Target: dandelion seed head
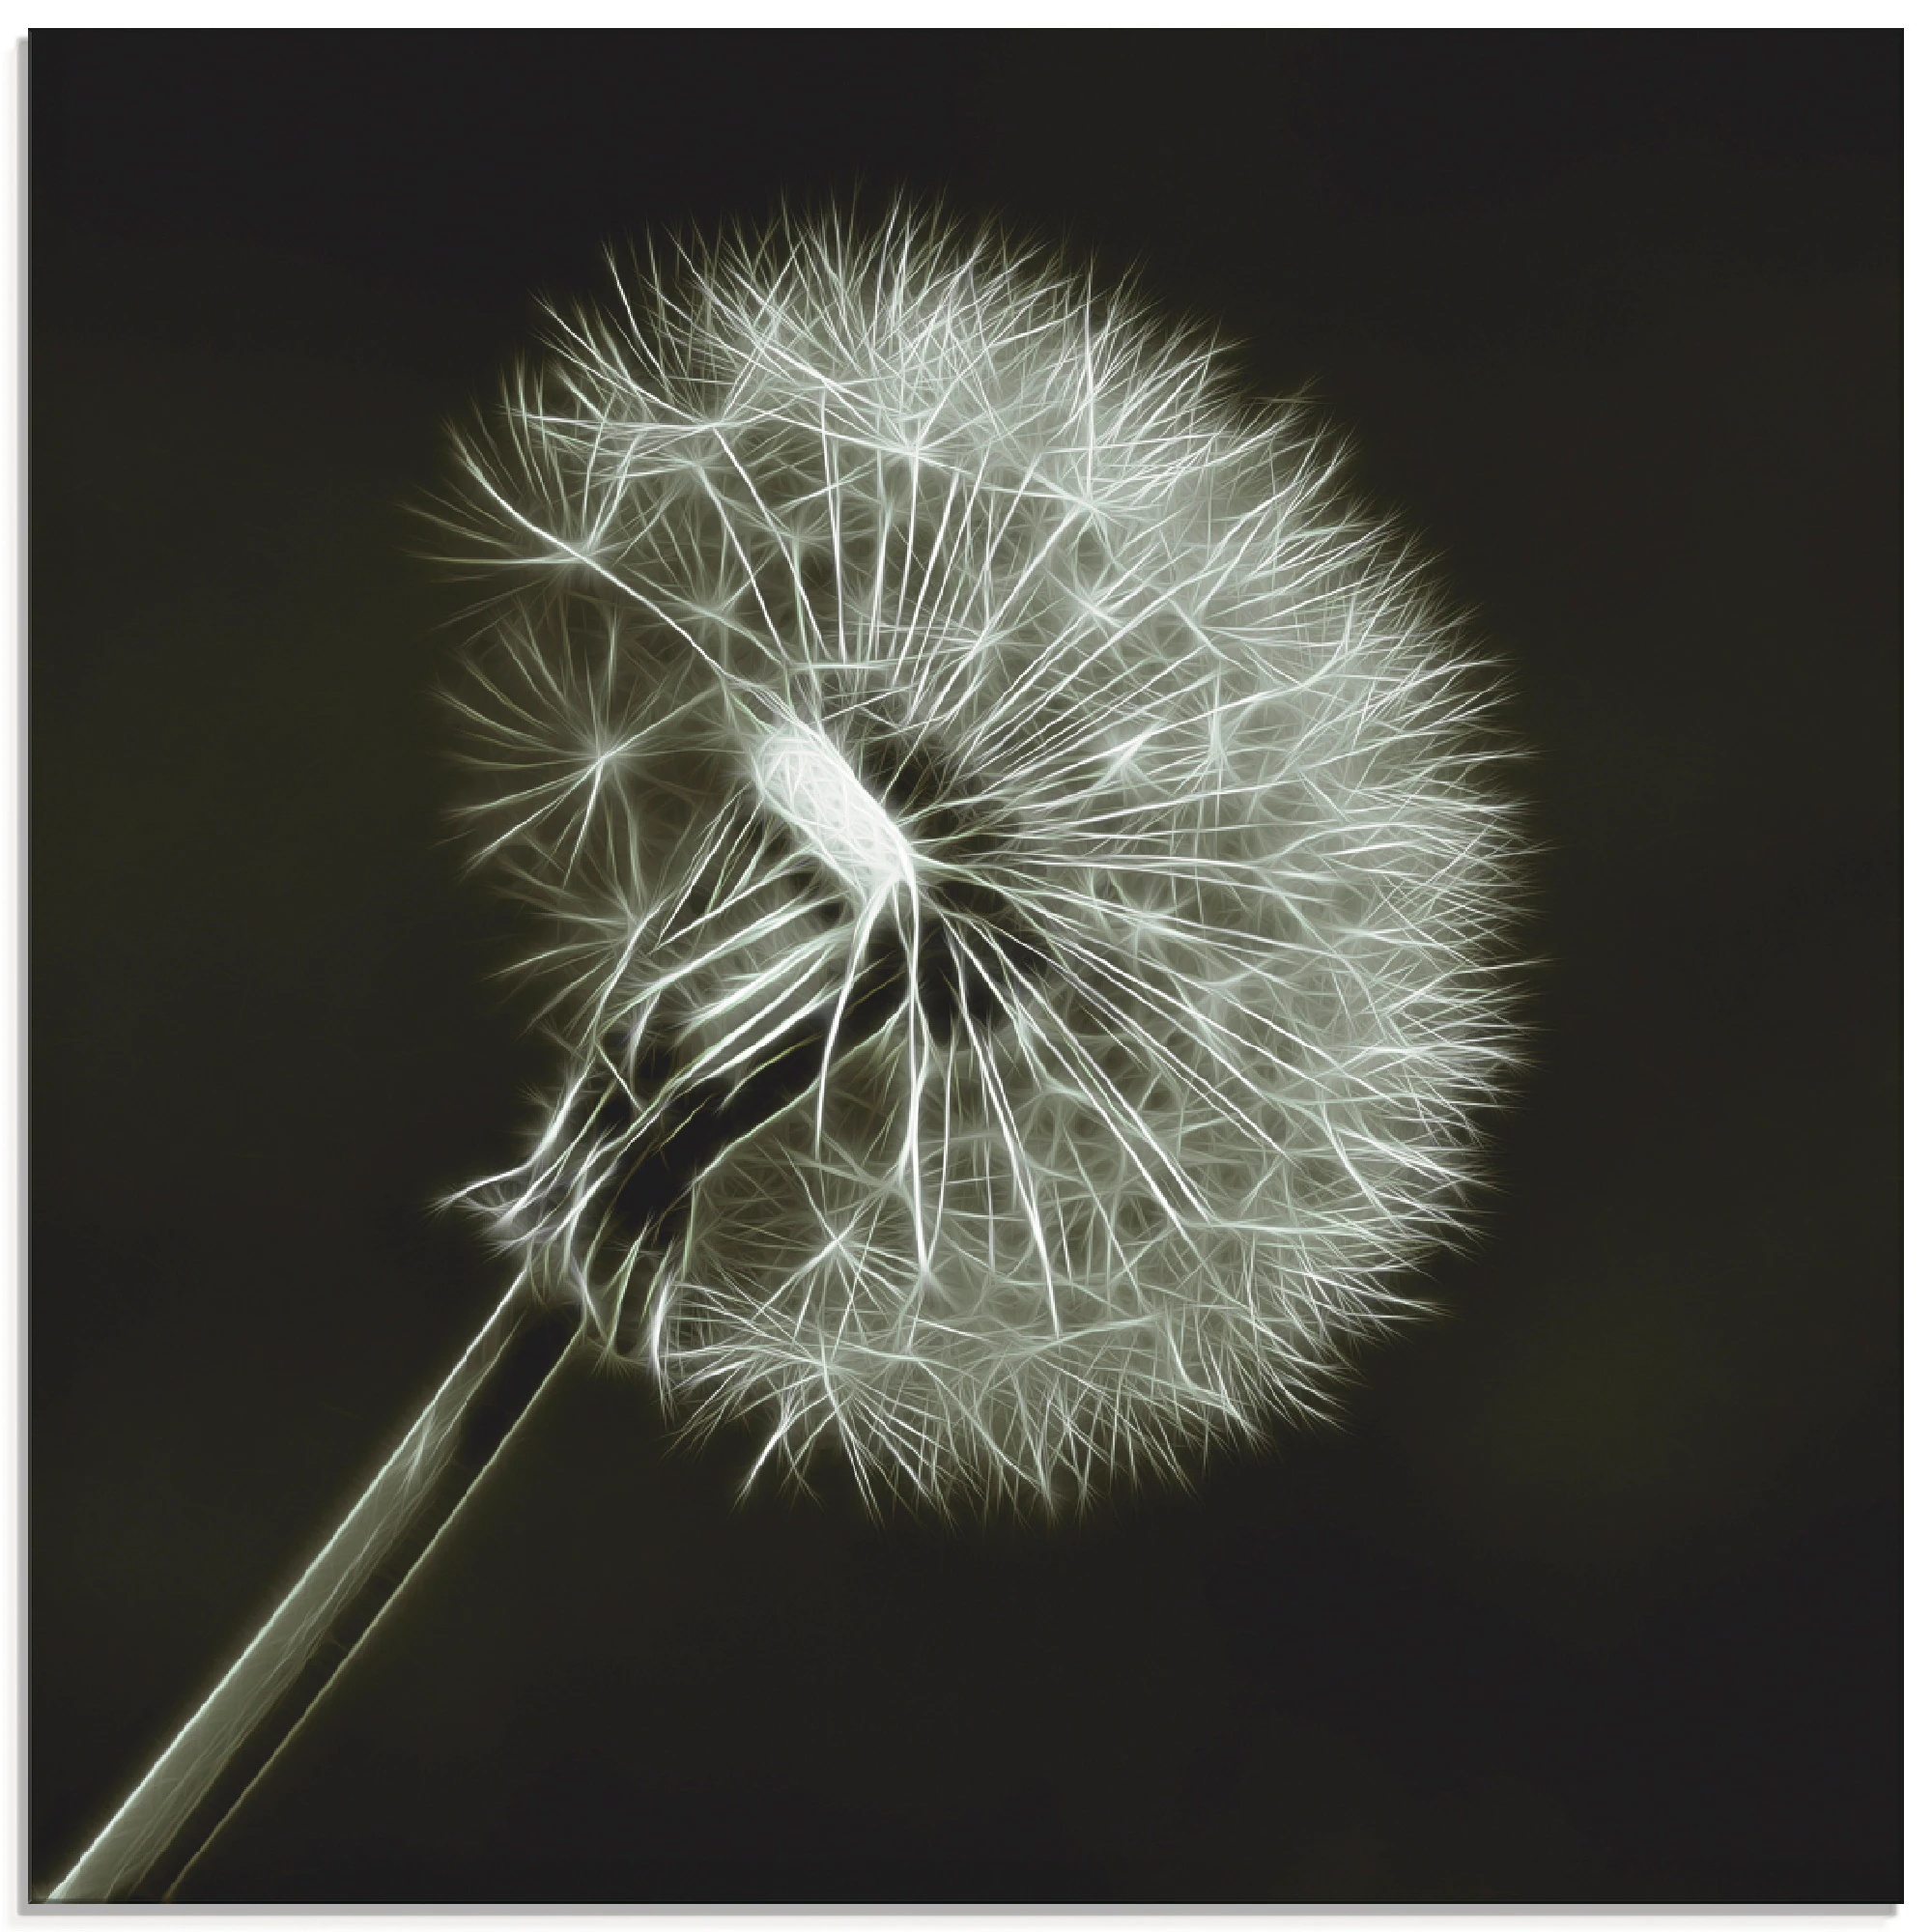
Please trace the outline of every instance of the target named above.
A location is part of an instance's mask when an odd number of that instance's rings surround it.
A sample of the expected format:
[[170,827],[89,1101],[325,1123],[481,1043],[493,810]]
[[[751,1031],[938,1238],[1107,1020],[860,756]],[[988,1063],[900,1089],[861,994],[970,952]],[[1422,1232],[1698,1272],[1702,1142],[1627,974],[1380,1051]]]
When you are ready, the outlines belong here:
[[[475,1190],[535,1285],[580,1298],[611,1350],[648,1363],[693,1429],[759,1416],[768,1463],[801,1479],[821,1448],[841,1450],[866,1495],[953,1503],[1081,1499],[1111,1477],[1186,1476],[1208,1442],[1323,1409],[1356,1345],[1411,1310],[1405,1275],[1464,1222],[1477,1119],[1512,1060],[1504,957],[1519,846],[1494,784],[1484,682],[1392,533],[1353,514],[1336,489],[1334,449],[1291,412],[1239,408],[1222,356],[1037,254],[903,213],[869,233],[834,218],[726,241],[669,269],[625,265],[606,309],[558,318],[549,355],[464,444],[466,557],[499,580],[458,700],[480,777],[475,847],[546,923],[529,957],[569,1065],[529,1156]],[[724,1123],[668,1219],[628,1212],[626,1188],[699,1107]]]

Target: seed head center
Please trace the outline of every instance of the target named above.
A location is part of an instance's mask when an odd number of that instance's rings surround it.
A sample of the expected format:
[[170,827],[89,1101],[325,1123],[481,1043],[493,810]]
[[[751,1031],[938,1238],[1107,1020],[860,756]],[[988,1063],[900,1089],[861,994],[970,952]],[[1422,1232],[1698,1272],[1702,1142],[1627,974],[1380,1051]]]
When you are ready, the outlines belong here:
[[753,781],[762,805],[789,827],[808,851],[846,885],[863,906],[874,903],[901,885],[914,885],[915,851],[882,802],[868,790],[838,745],[818,726],[794,720],[776,726],[757,739],[751,760]]

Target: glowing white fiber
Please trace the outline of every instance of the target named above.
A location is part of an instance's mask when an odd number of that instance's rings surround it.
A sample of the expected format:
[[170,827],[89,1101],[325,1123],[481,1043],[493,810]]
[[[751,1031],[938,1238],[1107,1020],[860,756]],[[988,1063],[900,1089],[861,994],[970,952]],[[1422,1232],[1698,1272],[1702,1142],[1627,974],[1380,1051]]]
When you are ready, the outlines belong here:
[[[1045,256],[904,213],[870,233],[829,218],[623,267],[605,310],[559,316],[549,352],[465,443],[467,552],[501,592],[460,689],[483,788],[472,809],[479,849],[547,923],[530,958],[570,1063],[529,1157],[473,1190],[539,1293],[581,1301],[611,1352],[648,1363],[692,1426],[760,1416],[770,1460],[802,1476],[821,1443],[841,1448],[866,1493],[964,1503],[1081,1497],[1107,1476],[1185,1473],[1210,1439],[1321,1407],[1354,1344],[1410,1309],[1401,1277],[1458,1223],[1475,1162],[1471,1119],[1509,1064],[1509,1001],[1500,963],[1519,848],[1492,783],[1485,687],[1398,540],[1337,495],[1335,451],[1290,411],[1237,405],[1223,356]],[[824,1037],[790,1088],[710,1149],[674,1221],[628,1211],[624,1187],[699,1102],[753,1081],[813,1014]]]

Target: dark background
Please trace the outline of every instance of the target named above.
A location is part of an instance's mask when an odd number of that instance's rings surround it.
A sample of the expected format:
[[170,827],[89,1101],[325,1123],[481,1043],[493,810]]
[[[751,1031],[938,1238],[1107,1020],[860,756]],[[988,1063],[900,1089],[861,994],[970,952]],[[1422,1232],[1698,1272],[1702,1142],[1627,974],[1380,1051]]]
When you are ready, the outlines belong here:
[[1092,1520],[1043,1531],[865,1520],[847,1501],[732,1500],[753,1438],[675,1452],[647,1387],[582,1373],[551,1397],[372,1645],[194,1874],[185,1897],[242,1902],[1877,1902],[1900,1895],[1897,754],[1900,37],[1889,33],[1198,37],[36,34],[32,39],[31,1877],[54,1879],[286,1581],[500,1289],[495,1264],[433,1198],[505,1159],[549,1063],[500,986],[509,915],[457,872],[436,681],[461,597],[417,559],[410,508],[444,477],[443,431],[534,332],[534,295],[596,293],[608,240],[774,211],[779,197],[906,187],[1063,241],[1236,338],[1256,393],[1306,390],[1355,437],[1357,484],[1419,533],[1510,672],[1540,863],[1534,1065],[1498,1133],[1485,1238],[1427,1283],[1454,1313],[1376,1354],[1343,1429],[1215,1461],[1195,1492],[1119,1497]]

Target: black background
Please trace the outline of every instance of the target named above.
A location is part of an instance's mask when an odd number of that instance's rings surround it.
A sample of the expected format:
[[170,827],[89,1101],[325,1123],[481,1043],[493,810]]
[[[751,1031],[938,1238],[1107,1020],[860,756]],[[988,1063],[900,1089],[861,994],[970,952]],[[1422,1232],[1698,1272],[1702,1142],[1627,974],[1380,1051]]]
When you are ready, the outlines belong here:
[[1862,1902],[1899,1895],[1897,1133],[1899,36],[1810,34],[1231,37],[36,35],[32,41],[31,1870],[55,1878],[292,1572],[499,1291],[494,1264],[431,1200],[505,1158],[548,1060],[498,985],[510,926],[447,841],[446,725],[429,698],[462,598],[417,559],[410,508],[444,477],[443,431],[534,332],[533,296],[596,293],[607,241],[775,210],[780,197],[909,188],[1065,242],[1236,338],[1254,392],[1307,391],[1355,437],[1358,486],[1417,531],[1510,671],[1540,862],[1534,1065],[1494,1143],[1496,1193],[1481,1246],[1430,1274],[1453,1315],[1377,1353],[1344,1429],[1214,1461],[1195,1492],[1118,1497],[1091,1520],[1044,1530],[867,1522],[846,1500],[733,1499],[753,1437],[675,1452],[647,1387],[582,1373],[551,1396],[396,1613],[192,1877],[190,1901]]

